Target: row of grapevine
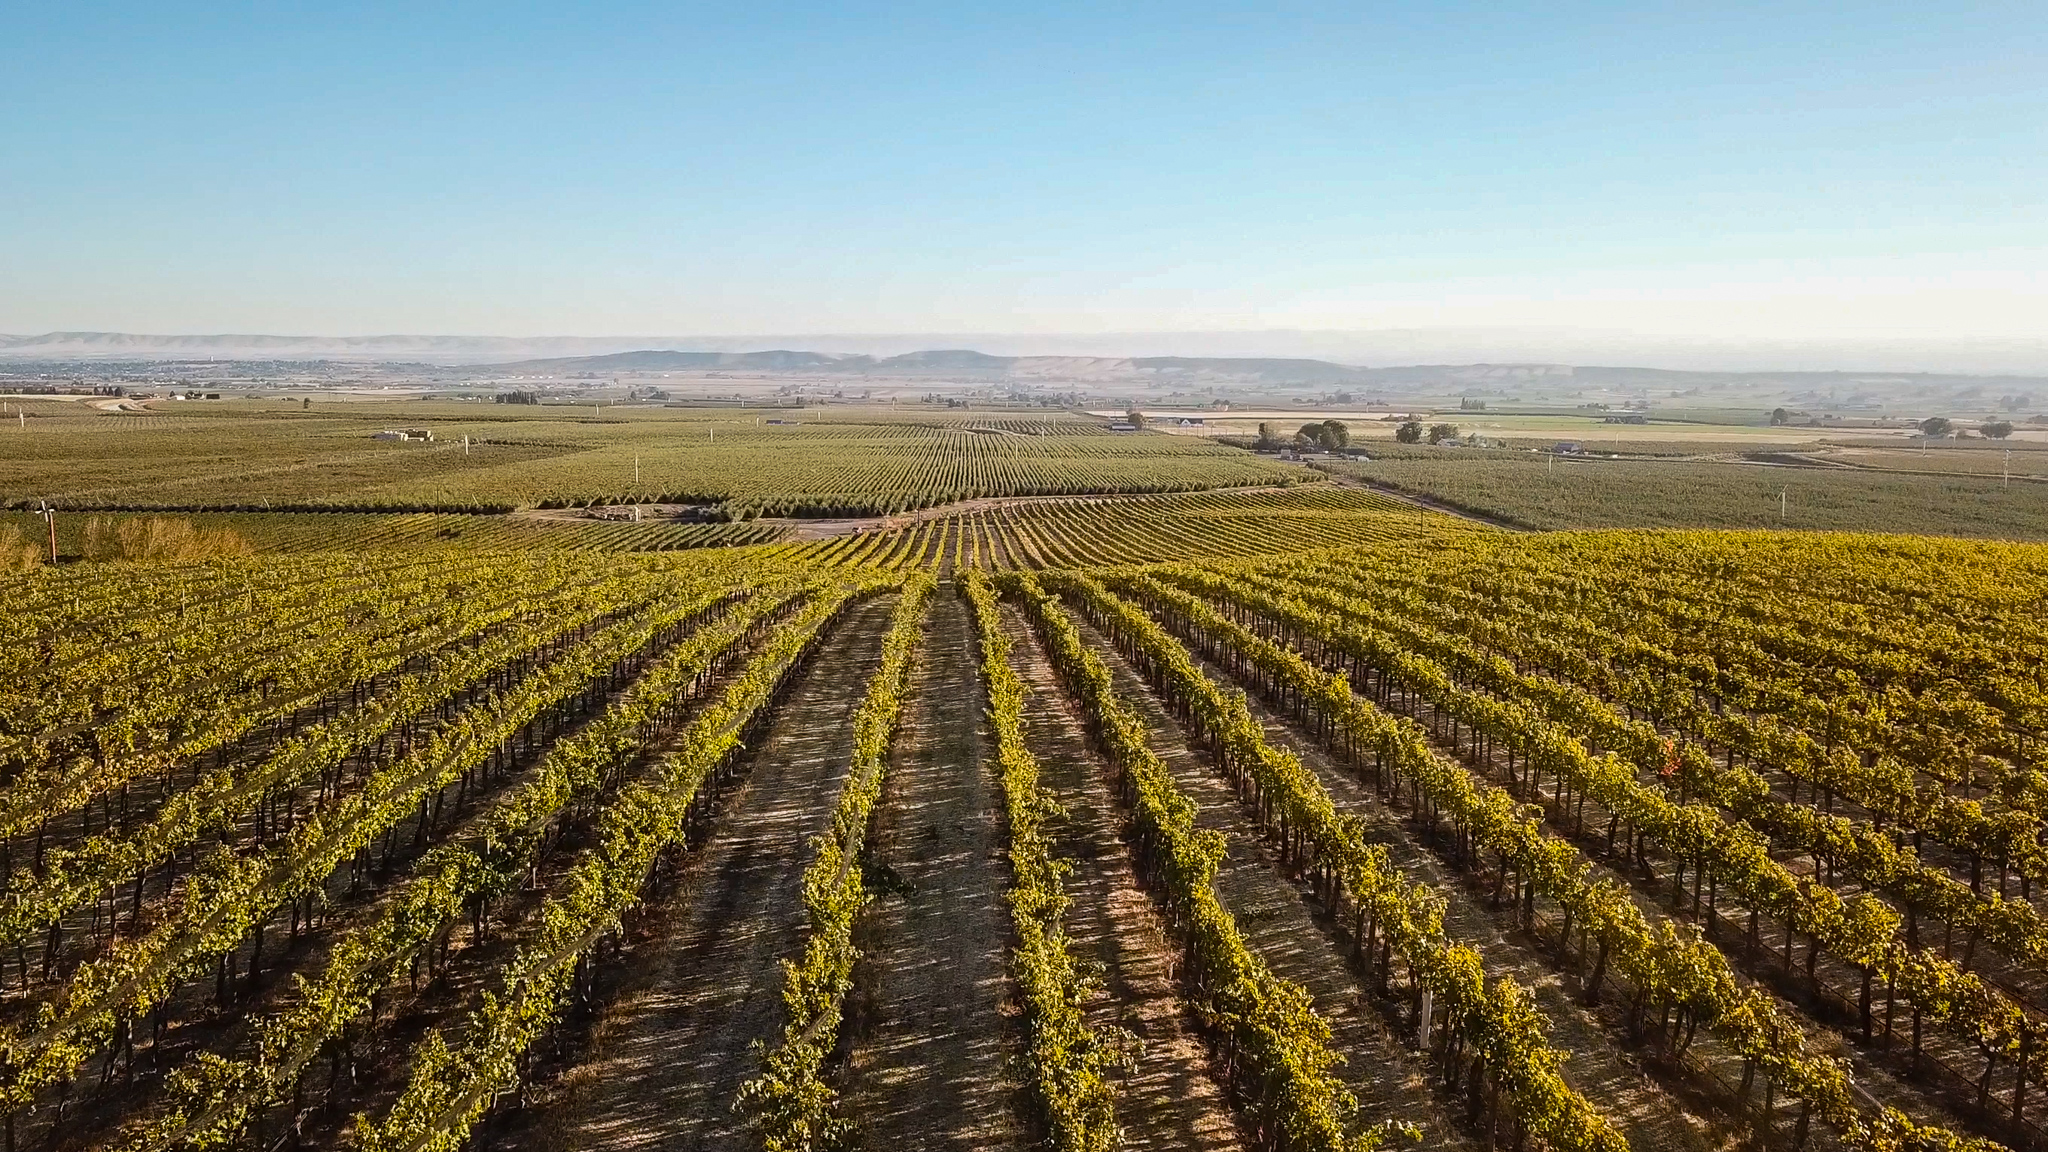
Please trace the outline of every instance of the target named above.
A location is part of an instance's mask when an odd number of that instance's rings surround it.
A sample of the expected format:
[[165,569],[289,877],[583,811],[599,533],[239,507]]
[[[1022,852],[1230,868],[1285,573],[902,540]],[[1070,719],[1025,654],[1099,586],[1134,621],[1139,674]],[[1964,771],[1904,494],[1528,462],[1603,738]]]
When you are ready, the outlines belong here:
[[[181,599],[174,608],[165,603],[111,637],[103,629],[58,630],[18,640],[4,655],[10,664],[10,685],[38,694],[31,720],[16,720],[19,740],[48,740],[54,730],[78,731],[100,714],[131,706],[152,687],[196,687],[221,680],[224,675],[258,668],[305,638],[326,635],[364,613],[389,613],[415,606],[419,598],[445,585],[474,586],[479,577],[442,566],[412,565],[402,569],[351,570],[310,583],[247,584],[193,606]],[[233,650],[220,654],[219,624],[231,618],[246,630]],[[123,572],[108,584],[124,587],[131,577]]]
[[768,588],[742,601],[671,649],[596,720],[551,748],[531,776],[493,803],[462,842],[440,845],[423,856],[370,922],[349,932],[329,954],[319,974],[304,984],[294,1006],[257,1026],[257,1050],[244,1060],[202,1059],[183,1071],[173,1086],[171,1105],[131,1139],[129,1152],[206,1146],[240,1132],[261,1109],[296,1091],[308,1066],[372,1013],[376,993],[424,966],[429,982],[446,969],[455,926],[465,915],[474,926],[486,922],[489,906],[511,893],[555,843],[570,814],[597,810],[613,795],[656,738],[676,724],[682,709],[753,641],[811,590]]
[[28,574],[0,578],[0,595],[9,596],[10,611],[0,618],[0,669],[11,677],[138,648],[161,640],[205,619],[215,619],[253,594],[270,595],[280,588],[297,588],[303,595],[327,580],[338,579],[361,568],[358,558],[329,556],[288,566],[224,560],[206,564],[42,567]]
[[1711,694],[1755,711],[1781,715],[1819,735],[1831,747],[1838,741],[1890,752],[1953,784],[1994,765],[1975,764],[1976,757],[2043,765],[2044,750],[2037,736],[2030,754],[2026,742],[2048,722],[2048,685],[2038,669],[2042,646],[2018,641],[2014,619],[1999,620],[1997,640],[1955,636],[1953,650],[1977,655],[1964,658],[1927,646],[1926,635],[1952,630],[1918,612],[1885,612],[1857,631],[1853,641],[1825,638],[1833,603],[1781,589],[1762,597],[1687,573],[1656,579],[1612,568],[1612,558],[1605,558],[1573,573],[1542,564],[1526,575],[1491,574],[1455,583],[1500,590],[1540,606],[1588,616],[1601,625],[1664,647],[1677,645],[1689,656],[1686,670]]
[[882,645],[882,659],[854,713],[851,762],[834,809],[830,830],[812,840],[812,858],[800,882],[808,929],[800,958],[784,961],[786,1021],[780,1043],[765,1054],[763,1072],[743,1086],[736,1105],[750,1116],[768,1152],[792,1152],[841,1144],[853,1129],[844,1117],[836,1115],[837,1095],[824,1080],[824,1061],[838,1040],[844,998],[851,987],[853,966],[859,954],[852,941],[855,920],[871,900],[859,861],[875,804],[880,795],[911,662],[935,585],[930,576],[920,573],[907,578]]
[[[1837,794],[1859,805],[1886,824],[1919,837],[1923,834],[1981,861],[1990,859],[2018,872],[2024,882],[2048,880],[2048,855],[2040,845],[2041,799],[2048,798],[2048,778],[2038,771],[1990,761],[1995,794],[1983,802],[1954,795],[1938,781],[1921,785],[1915,767],[1899,759],[1889,747],[1855,744],[1827,722],[1828,705],[1813,701],[1771,712],[1750,710],[1761,695],[1731,684],[1729,670],[1701,671],[1698,659],[1681,657],[1634,634],[1623,635],[1560,612],[1519,611],[1500,602],[1465,609],[1433,607],[1458,593],[1446,590],[1401,597],[1395,607],[1448,624],[1551,674],[1560,676],[1654,717],[1713,750],[1768,766],[1817,789],[1829,800]],[[1800,715],[1818,716],[1825,741],[1796,726]],[[1347,577],[1317,568],[1313,578],[1345,581]],[[1779,718],[1789,710],[1795,723]]]
[[[1801,541],[1798,565],[1773,564],[1762,540],[1740,538],[1688,540],[1694,547],[1651,557],[1625,547],[1607,547],[1584,575],[1634,570],[1629,582],[1681,613],[1736,628],[1759,649],[1797,666],[1847,671],[1868,689],[1899,687],[1913,694],[1950,679],[2010,714],[2013,701],[1999,699],[2004,690],[2019,685],[2025,702],[2038,708],[2043,681],[2027,667],[2027,653],[2039,653],[2048,642],[2034,606],[2048,586],[2029,551],[1986,544],[1964,551],[1900,537],[1849,539],[1845,548]],[[1547,573],[1545,582],[1558,582],[1565,572]]]
[[877,590],[870,581],[821,596],[787,625],[727,688],[721,700],[699,716],[651,781],[629,783],[598,818],[598,845],[577,861],[538,911],[518,953],[492,980],[496,988],[464,1023],[460,1045],[452,1046],[436,1031],[416,1047],[409,1083],[382,1119],[358,1118],[354,1142],[365,1152],[455,1152],[501,1091],[518,1081],[530,1045],[557,1023],[590,950],[615,935],[623,916],[641,900],[658,853],[684,836],[703,787],[742,747],[744,734],[780,696],[790,678],[853,596]]
[[[1982,806],[1937,792],[1899,790],[1883,763],[1869,766],[1850,754],[1829,757],[1803,732],[1781,737],[1770,725],[1740,713],[1641,701],[1644,711],[1677,728],[1688,740],[1673,742],[1644,721],[1626,719],[1587,689],[1520,671],[1499,656],[1489,660],[1466,643],[1390,614],[1375,614],[1375,621],[1401,641],[1442,662],[1456,679],[1534,703],[1549,718],[1627,756],[1642,773],[1665,778],[1684,795],[1699,794],[1767,832],[1777,845],[1813,857],[1871,887],[1896,893],[1905,901],[1910,942],[1915,916],[1931,915],[2029,965],[2048,960],[2048,925],[2029,903],[1983,893],[1922,862],[1918,852],[1901,846],[1898,837],[1928,835],[1938,842],[2011,863],[2026,877],[2039,871],[2044,853],[2033,833],[2038,821],[1988,816]],[[1882,825],[1826,814],[1809,805],[1777,800],[1766,777],[1734,760],[1735,754],[1780,770],[1788,777],[1851,799],[1876,815]],[[1540,645],[1551,662],[1565,662],[1555,643],[1512,628],[1497,626],[1485,630],[1494,647],[1525,655]],[[1363,605],[1371,602],[1369,588],[1318,570],[1318,583]],[[1727,759],[1718,767],[1712,760],[1717,740]],[[1639,698],[1625,687],[1617,695],[1634,705]],[[1312,604],[1328,593],[1309,593]],[[1262,576],[1257,586],[1276,587]]]
[[1255,492],[1214,492],[1177,496],[1091,497],[1011,501],[919,521],[906,527],[885,526],[817,544],[792,546],[789,553],[827,563],[1036,569],[1216,557],[1245,557],[1473,532],[1473,526],[1422,512],[1400,502],[1361,490],[1324,485]]
[[1551,1043],[1526,991],[1509,978],[1485,981],[1482,959],[1474,949],[1448,940],[1442,928],[1442,899],[1404,880],[1388,861],[1384,847],[1367,843],[1364,825],[1339,813],[1326,788],[1294,757],[1271,747],[1240,697],[1222,692],[1165,630],[1087,576],[1059,572],[1044,578],[1128,650],[1168,696],[1182,707],[1225,770],[1245,783],[1283,842],[1285,852],[1311,871],[1333,905],[1339,894],[1350,896],[1353,920],[1374,925],[1358,933],[1360,944],[1378,934],[1405,962],[1434,1007],[1440,1005],[1445,1027],[1465,1041],[1477,1070],[1473,1075],[1507,1089],[1521,1128],[1559,1149],[1615,1149],[1622,1146],[1618,1132],[1559,1075],[1564,1056]]
[[[280,794],[290,795],[311,779],[320,778],[322,796],[334,790],[329,781],[348,760],[388,737],[409,746],[434,713],[481,689],[493,675],[521,675],[600,618],[637,605],[652,593],[631,584],[607,589],[589,585],[557,600],[548,614],[535,613],[526,605],[500,605],[472,622],[491,627],[515,620],[521,626],[499,629],[472,645],[445,654],[428,668],[396,678],[364,706],[280,742],[254,763],[233,762],[205,772],[174,794],[135,831],[113,829],[47,853],[36,870],[17,872],[0,898],[0,946],[16,944],[48,928],[73,909],[133,876],[138,916],[147,873],[197,841],[222,834]],[[296,821],[296,795],[285,811],[265,823],[287,828]]]
[[970,570],[961,577],[961,590],[971,603],[979,637],[982,673],[995,744],[993,762],[1003,788],[1013,882],[1008,899],[1017,939],[1010,966],[1026,1011],[1025,1067],[1048,1131],[1048,1145],[1058,1152],[1112,1152],[1121,1142],[1110,1077],[1121,1059],[1106,1037],[1090,1026],[1081,1006],[1100,989],[1069,948],[1064,921],[1069,902],[1063,881],[1071,864],[1056,857],[1047,827],[1061,815],[1057,799],[1039,781],[1039,764],[1026,747],[1023,729],[1024,685],[1009,661],[1013,643],[1002,623],[996,592],[984,574]]
[[[436,601],[422,595],[443,582],[430,577],[365,591],[360,600],[341,596],[298,626],[277,618],[248,620],[259,640],[240,644],[212,630],[163,655],[160,665],[145,664],[111,683],[43,685],[41,705],[26,721],[40,729],[11,750],[12,777],[0,800],[0,835],[15,836],[145,773],[163,773],[254,730],[266,721],[289,716],[343,688],[397,668],[421,650],[434,648],[467,634],[472,624],[470,596],[494,596],[483,578],[448,585],[448,594]],[[531,593],[544,596],[555,589],[545,584]]]
[[[1277,613],[1299,640],[1334,649],[1383,671],[1445,713],[1532,757],[1533,766],[1568,784],[1624,821],[1632,833],[1662,846],[1675,860],[1692,863],[1696,886],[1708,875],[1742,897],[1750,908],[1796,928],[1861,974],[1858,1007],[1865,1037],[1871,1033],[1873,983],[1914,1010],[1917,1054],[1920,1018],[1948,1025],[1986,1059],[1985,1080],[1999,1062],[2018,1065],[2022,1079],[2048,1079],[2048,1054],[2037,1041],[2043,1026],[1993,984],[1901,934],[1901,916],[1868,895],[1843,899],[1827,886],[1806,883],[1768,855],[1768,843],[1744,824],[1730,824],[1707,805],[1674,803],[1661,788],[1643,784],[1626,764],[1611,756],[1594,757],[1576,730],[1545,718],[1542,708],[1512,694],[1520,675],[1495,665],[1491,692],[1460,687],[1442,664],[1407,641],[1379,631],[1375,619],[1320,603],[1330,594],[1312,591],[1292,602],[1263,585],[1257,592],[1228,579],[1187,576],[1209,586],[1204,590],[1250,607],[1253,596]],[[1643,748],[1643,759],[1655,764],[1656,753]],[[1609,728],[1608,735],[1625,739],[1626,731]]]
[[0,578],[0,589],[21,598],[0,621],[0,667],[15,675],[37,669],[56,670],[78,661],[99,660],[174,636],[201,621],[219,621],[252,601],[268,605],[284,597],[315,599],[329,582],[346,582],[369,573],[401,574],[422,566],[419,558],[371,561],[359,556],[328,555],[282,564],[238,558],[191,564],[79,565],[39,569],[27,574]]
[[187,880],[177,912],[136,939],[119,941],[104,954],[83,964],[55,994],[38,1002],[27,1018],[0,1032],[1,1104],[11,1111],[30,1104],[37,1089],[63,1080],[113,1035],[120,1022],[145,1016],[185,979],[232,950],[277,910],[322,888],[330,873],[494,755],[502,757],[508,742],[541,715],[589,689],[663,633],[682,627],[728,593],[716,584],[708,591],[685,585],[648,610],[604,629],[507,692],[494,695],[401,759],[378,768],[358,789],[311,813],[280,841],[244,856],[222,851],[204,860]]
[[1183,942],[1188,960],[1182,978],[1197,1012],[1219,1036],[1219,1065],[1238,1096],[1247,1125],[1268,1148],[1357,1150],[1376,1147],[1396,1130],[1387,1123],[1356,1131],[1348,1124],[1357,1102],[1330,1071],[1340,1056],[1329,1047],[1329,1024],[1315,1012],[1306,989],[1276,976],[1245,942],[1231,914],[1215,897],[1211,882],[1223,850],[1214,833],[1196,829],[1195,808],[1148,745],[1144,723],[1113,691],[1109,670],[1082,640],[1074,625],[1028,573],[1005,576],[1005,589],[1023,600],[1058,672],[1081,704],[1117,775],[1121,797],[1132,809],[1138,827],[1141,872],[1164,888],[1169,931]]
[[[1374,773],[1389,773],[1393,786],[1404,780],[1429,809],[1508,862],[1527,901],[1540,893],[1560,906],[1566,926],[1560,937],[1569,940],[1574,925],[1597,950],[1589,983],[1596,988],[1611,965],[1637,989],[1636,1006],[1676,1008],[1680,1027],[1689,1019],[1719,1034],[1771,1081],[1807,1103],[1853,1147],[1959,1148],[1972,1145],[1968,1138],[1914,1124],[1891,1108],[1863,1115],[1842,1064],[1809,1050],[1790,1014],[1767,996],[1738,982],[1721,951],[1669,922],[1651,925],[1624,893],[1610,884],[1589,881],[1579,851],[1549,833],[1502,788],[1475,781],[1465,769],[1433,751],[1423,730],[1409,720],[1394,718],[1354,692],[1345,676],[1318,670],[1301,656],[1229,619],[1192,594],[1140,578],[1125,585],[1155,600],[1177,620],[1251,663],[1279,689],[1329,723],[1335,744],[1351,756],[1370,754]],[[1318,637],[1337,647],[1349,638],[1349,628],[1262,591],[1244,593],[1241,600],[1262,619],[1286,622],[1294,639]],[[1500,735],[1501,743],[1519,749],[1529,765],[1544,764],[1556,780],[1569,738],[1548,737],[1542,742]],[[1427,691],[1397,648],[1388,657],[1410,670],[1400,683]],[[1596,787],[1591,767],[1567,778],[1586,794]],[[1209,595],[1223,590],[1204,574],[1189,579]],[[1453,706],[1469,721],[1486,710]],[[1770,864],[1758,844],[1753,855]],[[1715,875],[1732,872],[1725,861]]]

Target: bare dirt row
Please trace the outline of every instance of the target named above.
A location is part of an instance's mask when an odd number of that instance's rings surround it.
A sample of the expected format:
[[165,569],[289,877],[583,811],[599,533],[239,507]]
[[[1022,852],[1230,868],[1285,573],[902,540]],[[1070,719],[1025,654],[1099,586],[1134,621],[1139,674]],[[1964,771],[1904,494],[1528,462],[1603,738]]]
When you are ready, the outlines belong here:
[[1112,671],[1115,690],[1147,721],[1151,747],[1167,765],[1179,789],[1199,806],[1201,827],[1223,833],[1229,850],[1216,876],[1216,891],[1246,939],[1274,972],[1305,987],[1332,1029],[1332,1046],[1346,1058],[1338,1076],[1358,1098],[1364,1120],[1399,1119],[1422,1125],[1425,1149],[1463,1149],[1470,1145],[1434,1093],[1429,1069],[1375,1009],[1368,986],[1351,964],[1348,947],[1339,941],[1304,886],[1295,883],[1226,778],[1205,753],[1192,747],[1170,712],[1146,682],[1102,635],[1082,622],[1082,632]]
[[746,1146],[745,1122],[731,1111],[739,1086],[759,1070],[752,1044],[774,1039],[783,1019],[781,958],[797,949],[803,917],[798,885],[808,854],[807,841],[828,826],[834,799],[851,760],[851,717],[876,666],[894,598],[876,598],[854,607],[802,677],[751,754],[744,782],[726,797],[714,836],[694,853],[685,873],[643,921],[643,940],[627,953],[625,979],[591,1027],[582,1063],[558,1079],[525,1119],[525,1146],[570,1149],[738,1149]]
[[1236,1149],[1243,1144],[1220,1086],[1207,1069],[1207,1055],[1176,987],[1173,971],[1177,955],[1136,876],[1123,842],[1126,824],[1078,711],[1021,611],[1006,604],[1004,626],[1016,641],[1012,660],[1028,694],[1025,719],[1027,745],[1040,762],[1042,779],[1066,810],[1066,818],[1055,841],[1054,854],[1075,864],[1068,881],[1067,932],[1076,955],[1099,967],[1103,989],[1087,1006],[1090,1024],[1098,1030],[1120,1028],[1134,1036],[1131,1070],[1121,1083],[1117,1109],[1129,1149]]
[[1010,923],[1004,896],[1010,882],[1001,789],[983,758],[990,746],[972,615],[963,600],[944,591],[935,596],[916,663],[863,867],[875,899],[856,931],[863,955],[846,1021],[850,1055],[841,1093],[871,1149],[976,1150],[1019,1146],[1024,1103],[1008,1057],[1016,1051],[1016,1015],[1007,1012]]

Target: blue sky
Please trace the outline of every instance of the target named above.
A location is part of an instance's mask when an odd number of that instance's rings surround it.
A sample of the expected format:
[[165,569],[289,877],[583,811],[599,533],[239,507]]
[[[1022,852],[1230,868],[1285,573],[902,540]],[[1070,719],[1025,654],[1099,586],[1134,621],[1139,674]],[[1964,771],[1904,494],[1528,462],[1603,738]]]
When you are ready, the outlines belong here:
[[1027,332],[1526,325],[1737,334],[2042,335],[2048,316],[2048,4],[2012,4],[1070,5],[346,5],[24,4],[0,14],[8,61],[0,103],[0,330],[544,333]]

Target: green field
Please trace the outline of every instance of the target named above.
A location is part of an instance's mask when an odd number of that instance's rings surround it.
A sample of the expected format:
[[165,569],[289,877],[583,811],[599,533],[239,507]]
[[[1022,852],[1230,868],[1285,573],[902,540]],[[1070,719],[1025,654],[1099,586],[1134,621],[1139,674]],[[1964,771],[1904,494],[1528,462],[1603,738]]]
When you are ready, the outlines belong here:
[[[1104,535],[1144,541],[1144,558],[1256,554],[1272,547],[1312,547],[1366,539],[1321,518],[1309,529],[1291,501],[1232,507],[1138,501],[1124,507],[1028,506],[1037,497],[1113,498],[1316,484],[1317,471],[1198,436],[1107,432],[1104,419],[1067,413],[847,406],[727,409],[494,405],[467,401],[151,402],[147,412],[103,411],[78,401],[9,401],[13,422],[0,424],[0,504],[15,508],[0,521],[41,545],[42,525],[20,511],[47,497],[59,507],[59,555],[79,556],[86,521],[173,513],[201,529],[229,529],[257,552],[527,549],[654,551],[879,534],[889,545],[847,544],[844,555],[909,556],[908,533],[932,556],[979,538],[998,564],[1065,564],[1132,554],[1074,537],[1077,516],[1101,521]],[[1445,448],[1363,439],[1370,462],[1314,460],[1314,467],[1503,525],[1526,528],[1673,527],[1895,531],[2022,540],[2048,539],[2048,450],[2034,441],[1956,442],[1908,449],[1880,436],[1805,444],[1785,429],[1704,424],[1606,426],[1584,416],[1480,417],[1545,448],[1570,433],[1595,457],[1556,460],[1524,450]],[[434,442],[380,442],[370,437],[383,428],[432,429]],[[901,516],[954,512],[951,525],[903,522]],[[1392,425],[1354,424],[1356,436],[1375,437]],[[580,510],[621,505],[605,520]]]
[[[148,413],[99,412],[81,405],[36,404],[24,428],[0,429],[8,451],[0,459],[0,505],[52,498],[65,507],[247,510],[302,508],[455,512],[642,502],[710,504],[725,517],[878,515],[982,496],[1182,491],[1210,487],[1286,483],[1302,471],[1204,440],[1155,434],[1111,435],[1099,420],[1071,417],[846,408],[704,409],[495,405],[465,402],[287,404],[239,400],[198,404],[155,402]],[[434,442],[386,443],[370,438],[387,427],[432,429]]]
[[1546,529],[1620,527],[1755,528],[1865,532],[1898,532],[2038,541],[2048,539],[2048,483],[2016,477],[2009,485],[1996,475],[1915,475],[1832,467],[1795,467],[1690,458],[1612,460],[1557,458],[1525,452],[1464,449],[1425,449],[1383,454],[1368,462],[1317,462],[1327,472],[1423,497],[1445,506],[1525,528]]
[[[1441,411],[1412,417],[1425,425],[1454,424],[1462,435],[1480,435],[1519,446],[1548,446],[1558,441],[1575,441],[1591,452],[1738,451],[1771,446],[1809,446],[1843,434],[1842,430],[1822,427],[1772,426],[1763,412],[1746,421],[1729,412],[1704,411],[1677,416],[1660,410],[1648,424],[1606,423],[1607,413],[1504,414],[1485,411]],[[1393,441],[1397,430],[1410,416],[1305,409],[1248,414],[1205,414],[1200,435],[1255,436],[1261,423],[1270,425],[1287,439],[1305,423],[1333,418],[1345,422],[1355,443],[1383,445]]]
[[[651,520],[643,522],[561,519],[505,514],[309,512],[240,513],[66,512],[57,516],[58,549],[63,558],[82,556],[85,529],[94,519],[116,525],[169,517],[201,529],[225,529],[248,543],[255,552],[285,554],[317,551],[466,550],[672,551],[690,548],[769,543],[788,531],[780,522],[687,523]],[[0,512],[0,531],[13,526],[26,540],[46,541],[46,526],[34,512]]]

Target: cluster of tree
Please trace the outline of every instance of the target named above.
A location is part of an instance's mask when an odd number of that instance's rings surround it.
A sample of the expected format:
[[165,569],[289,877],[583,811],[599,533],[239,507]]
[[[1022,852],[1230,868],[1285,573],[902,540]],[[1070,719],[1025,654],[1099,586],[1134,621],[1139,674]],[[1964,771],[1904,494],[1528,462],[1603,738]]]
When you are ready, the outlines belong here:
[[[1934,416],[1921,421],[1918,426],[1921,432],[1928,437],[1945,437],[1959,432],[1957,426],[1946,417]],[[1983,423],[1977,430],[1982,436],[1992,439],[2005,439],[2014,432],[2014,426],[2010,421],[2001,420]]]
[[[1292,439],[1292,446],[1304,450],[1338,451],[1349,445],[1349,428],[1343,421],[1333,420],[1303,424]],[[1271,423],[1260,423],[1256,446],[1262,450],[1277,450],[1283,446],[1281,435]]]
[[1411,420],[1401,425],[1396,431],[1396,440],[1401,443],[1410,444],[1420,443],[1426,438],[1428,443],[1435,445],[1447,440],[1454,440],[1458,438],[1460,430],[1456,424],[1440,423],[1425,427],[1421,422]]
[[1320,448],[1326,451],[1336,451],[1347,447],[1349,442],[1349,430],[1345,423],[1335,420],[1306,423],[1295,434],[1298,446]]

